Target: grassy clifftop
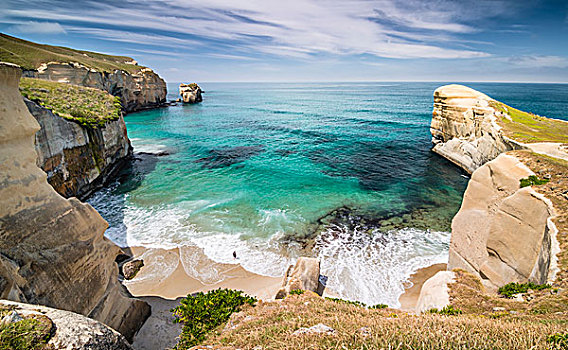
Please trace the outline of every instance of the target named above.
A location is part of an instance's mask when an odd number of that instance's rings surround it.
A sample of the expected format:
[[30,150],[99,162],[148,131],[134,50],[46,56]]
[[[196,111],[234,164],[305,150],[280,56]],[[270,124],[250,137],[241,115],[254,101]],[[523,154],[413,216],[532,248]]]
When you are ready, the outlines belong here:
[[496,111],[501,112],[501,118],[499,121],[504,131],[504,135],[524,143],[549,142],[568,143],[568,122],[548,118],[525,112],[506,105],[497,101],[491,101],[490,104]]
[[42,63],[55,62],[67,63],[76,62],[88,67],[103,72],[112,72],[118,69],[134,73],[145,67],[125,63],[133,61],[133,59],[125,56],[113,56],[87,51],[83,51],[62,47],[39,44],[24,40],[0,33],[0,61],[2,61],[16,64],[25,69],[37,69]]
[[64,83],[28,78],[22,78],[20,82],[20,91],[23,96],[33,101],[50,110],[55,114],[65,119],[76,122],[86,127],[95,128],[102,126],[109,121],[117,120],[120,116],[121,110],[120,99],[109,94],[101,90]]

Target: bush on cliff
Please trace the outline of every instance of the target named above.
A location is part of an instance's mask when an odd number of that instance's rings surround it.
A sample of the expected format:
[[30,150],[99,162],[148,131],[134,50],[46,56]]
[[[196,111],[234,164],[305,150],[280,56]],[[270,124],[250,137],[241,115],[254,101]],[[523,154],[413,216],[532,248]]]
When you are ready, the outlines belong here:
[[181,300],[181,305],[171,310],[175,318],[174,322],[179,323],[183,323],[183,329],[178,342],[176,349],[185,349],[196,345],[203,341],[208,333],[224,323],[228,320],[232,313],[239,311],[242,306],[247,304],[253,306],[257,301],[255,298],[245,295],[240,291],[225,289],[218,289],[205,293],[200,292],[194,295],[189,295],[185,298]]
[[547,284],[535,284],[530,282],[528,283],[510,283],[503,286],[498,289],[498,293],[508,298],[512,298],[516,294],[525,293],[529,290],[536,290],[534,291],[541,290],[551,288],[551,286]]
[[534,175],[530,175],[528,178],[524,178],[520,180],[520,188],[536,185],[540,185],[548,183],[550,181],[547,179],[541,179]]
[[48,349],[47,343],[51,335],[51,323],[33,318],[24,318],[23,320],[15,322],[0,324],[0,349],[23,350],[39,350]]
[[22,78],[20,82],[20,91],[23,96],[37,103],[43,107],[49,109],[55,114],[63,118],[77,123],[85,127],[92,128],[96,128],[104,126],[107,122],[117,120],[121,114],[121,110],[120,99],[109,94],[101,90],[69,84],[29,78]]

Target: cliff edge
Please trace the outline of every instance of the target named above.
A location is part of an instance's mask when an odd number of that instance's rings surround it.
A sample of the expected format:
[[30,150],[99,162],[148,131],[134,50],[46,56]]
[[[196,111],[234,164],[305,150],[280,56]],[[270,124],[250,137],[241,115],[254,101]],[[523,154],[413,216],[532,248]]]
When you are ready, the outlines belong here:
[[109,225],[90,205],[82,203],[74,198],[67,200],[60,196],[46,181],[46,175],[36,164],[37,155],[34,145],[35,134],[40,128],[37,122],[30,114],[18,90],[18,85],[21,74],[20,67],[0,62],[0,103],[3,107],[0,111],[0,217],[0,298],[21,302],[39,304],[79,313],[104,323],[131,339],[150,313],[148,304],[131,297],[125,288],[118,282],[118,268],[114,260],[120,249],[102,235]]

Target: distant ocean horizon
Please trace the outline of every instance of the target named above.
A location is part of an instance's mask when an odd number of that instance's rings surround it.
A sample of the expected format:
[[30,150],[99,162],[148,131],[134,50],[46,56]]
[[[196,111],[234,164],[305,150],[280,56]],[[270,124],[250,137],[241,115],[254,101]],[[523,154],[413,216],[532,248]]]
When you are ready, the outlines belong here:
[[[173,106],[126,115],[125,119],[136,156],[133,166],[124,172],[119,181],[96,193],[88,200],[111,225],[105,234],[121,246],[173,247],[181,245],[195,245],[214,261],[234,263],[232,252],[236,251],[243,268],[262,275],[280,276],[298,256],[318,256],[322,261],[322,274],[327,276],[327,286],[347,299],[373,304],[381,303],[396,306],[410,275],[420,268],[447,261],[451,220],[459,208],[469,177],[459,168],[431,152],[430,126],[433,90],[446,83],[432,82],[241,83],[199,83],[205,92],[202,104]],[[518,109],[553,118],[568,120],[568,91],[565,84],[529,83],[462,83]],[[168,101],[177,99],[177,83],[168,83]],[[207,282],[214,282],[215,276],[195,276]]]

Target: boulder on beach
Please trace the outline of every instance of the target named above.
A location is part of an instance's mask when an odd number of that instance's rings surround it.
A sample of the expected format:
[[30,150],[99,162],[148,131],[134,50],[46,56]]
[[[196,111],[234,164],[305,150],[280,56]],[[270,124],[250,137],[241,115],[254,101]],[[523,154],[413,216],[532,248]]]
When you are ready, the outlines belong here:
[[195,83],[186,84],[182,83],[179,87],[179,91],[181,96],[184,103],[188,103],[192,104],[202,102],[202,91],[200,87]]
[[282,299],[292,290],[297,290],[312,291],[321,294],[322,289],[319,285],[320,269],[320,261],[316,258],[300,257],[294,266],[290,265],[282,281],[282,288],[277,293],[275,297],[277,299]]

